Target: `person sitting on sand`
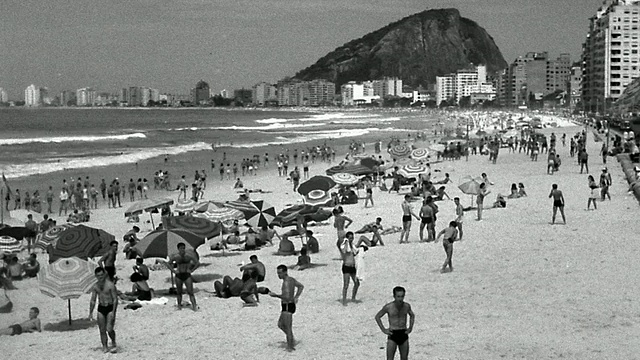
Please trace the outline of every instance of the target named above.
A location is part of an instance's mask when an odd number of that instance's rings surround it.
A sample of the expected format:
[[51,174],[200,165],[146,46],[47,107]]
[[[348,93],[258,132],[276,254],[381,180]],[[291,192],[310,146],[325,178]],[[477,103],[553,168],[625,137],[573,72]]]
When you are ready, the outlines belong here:
[[516,184],[514,183],[512,183],[510,193],[510,195],[508,195],[508,198],[512,199],[517,198],[521,197],[520,196],[518,192],[518,188]]
[[440,186],[436,191],[435,198],[434,196],[434,201],[440,201],[444,200],[445,195],[447,199],[447,200],[451,200],[451,199],[447,193],[445,191],[445,186]]
[[26,321],[19,324],[12,325],[4,329],[0,329],[0,335],[9,335],[11,336],[29,332],[40,332],[42,331],[40,319],[38,319],[39,311],[38,307],[32,307],[29,312],[29,320]]
[[496,199],[496,200],[493,205],[493,208],[505,208],[507,204],[506,200],[502,194],[498,193]]
[[251,255],[249,259],[250,263],[246,265],[240,266],[240,271],[243,272],[243,279],[247,279],[251,271],[257,271],[257,282],[261,282],[264,281],[266,274],[266,268],[263,263],[259,261],[257,255]]
[[257,236],[252,228],[249,228],[248,232],[246,233],[244,241],[244,248],[249,251],[252,250],[256,250],[258,249],[257,240]]
[[275,253],[278,255],[295,255],[295,247],[292,241],[290,241],[287,235],[283,235],[279,245],[278,251]]
[[237,178],[237,180],[235,184],[234,185],[234,189],[243,189],[244,187],[243,183],[240,178]]
[[280,236],[274,228],[274,227],[273,223],[268,226],[263,226],[259,234],[259,240],[261,244],[265,244],[270,243],[268,244],[273,245],[273,240],[274,236],[281,240]]
[[525,192],[525,187],[523,183],[519,183],[518,186],[519,189],[518,192],[519,197],[526,197],[527,195],[526,190]]
[[253,307],[258,305],[259,301],[259,295],[257,284],[257,271],[251,271],[248,279],[244,280],[239,295],[242,301],[244,302],[243,307]]
[[133,267],[134,272],[131,274],[130,279],[133,284],[132,287],[132,292],[128,294],[123,298],[126,300],[133,301],[137,300],[144,301],[150,301],[152,298],[152,292],[148,285],[147,281],[149,278],[149,270],[147,266],[143,263],[143,258],[137,256],[136,263]]
[[307,240],[306,247],[310,253],[318,253],[319,251],[319,243],[317,239],[313,236],[313,231],[307,229],[306,234]]
[[306,269],[310,267],[311,265],[311,260],[307,253],[307,248],[303,247],[300,252],[300,257],[299,255],[297,264],[292,267],[292,269],[296,269],[301,271]]
[[78,223],[82,222],[82,215],[77,211],[79,210],[75,209],[72,214],[69,215],[67,219],[67,222],[70,223]]
[[444,179],[437,182],[434,183],[436,184],[446,184],[453,181],[450,178],[450,177],[449,173],[445,173],[445,177]]
[[134,259],[139,255],[138,251],[135,247],[137,243],[137,242],[135,237],[129,237],[128,240],[127,244],[124,246],[123,253],[125,253],[126,257],[126,259]]
[[36,277],[38,274],[40,269],[40,265],[38,261],[37,262],[37,257],[35,253],[31,253],[29,258],[27,262],[22,265],[25,277]]
[[228,249],[228,244],[231,244],[235,245],[240,244],[241,240],[239,231],[237,230],[232,234],[228,235],[227,238],[217,242],[212,241],[210,246],[211,250],[217,250]]
[[15,257],[12,257],[7,268],[7,273],[13,282],[14,281],[22,280],[23,276],[23,268],[19,261],[18,257],[14,256]]

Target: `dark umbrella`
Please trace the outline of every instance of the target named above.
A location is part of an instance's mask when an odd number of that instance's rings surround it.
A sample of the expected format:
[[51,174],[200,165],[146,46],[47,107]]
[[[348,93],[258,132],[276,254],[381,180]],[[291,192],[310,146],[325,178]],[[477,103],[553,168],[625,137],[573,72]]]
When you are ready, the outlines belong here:
[[336,185],[335,181],[330,177],[326,176],[318,175],[313,177],[298,186],[297,192],[304,196],[314,190],[321,190],[326,192],[332,188]]
[[372,174],[373,170],[366,166],[359,164],[347,164],[343,165],[338,165],[330,168],[326,170],[326,174],[330,176],[339,173],[347,173],[355,175],[363,175]]
[[94,257],[102,250],[104,237],[97,229],[92,228],[82,225],[78,225],[62,232],[58,238],[55,246],[50,245],[48,249],[49,255],[49,262],[52,263],[60,258],[65,258],[76,257],[87,260],[90,257]]
[[360,164],[369,168],[372,169],[380,163],[376,160],[372,158],[366,157],[368,158],[363,158],[360,160]]
[[284,227],[296,225],[296,219],[298,215],[302,215],[306,222],[314,221],[317,222],[324,221],[331,217],[332,213],[319,207],[306,204],[302,205],[296,205],[283,210],[276,217],[271,223],[277,226]]
[[6,227],[1,229],[0,230],[0,236],[8,236],[19,240],[23,240],[24,238],[35,237],[37,233],[25,227]]
[[171,230],[157,230],[153,231],[144,237],[135,247],[143,258],[154,257],[166,258],[171,254],[177,252],[177,245],[180,243],[184,243],[186,247],[194,249],[201,245],[205,242],[203,237],[197,235],[189,231],[181,229],[173,229]]
[[183,229],[205,238],[210,239],[220,234],[220,225],[205,218],[196,217],[188,215],[180,216],[163,217],[164,229]]

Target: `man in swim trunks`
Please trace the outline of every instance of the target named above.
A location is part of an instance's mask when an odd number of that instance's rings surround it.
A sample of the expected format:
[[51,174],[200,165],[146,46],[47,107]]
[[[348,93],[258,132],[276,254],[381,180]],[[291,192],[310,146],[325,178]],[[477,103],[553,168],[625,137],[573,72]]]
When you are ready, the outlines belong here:
[[[387,304],[376,314],[375,319],[382,332],[388,336],[387,345],[387,360],[394,360],[396,349],[399,349],[401,360],[408,360],[409,347],[408,336],[412,331],[414,324],[415,316],[409,303],[404,302],[405,292],[405,288],[398,286],[393,289],[394,301]],[[385,313],[388,317],[389,323],[389,329],[385,328],[381,320]],[[407,314],[410,319],[409,327],[406,326]]]
[[433,201],[433,197],[429,196],[423,201],[423,205],[420,210],[419,215],[421,219],[419,234],[420,242],[424,242],[423,234],[425,226],[427,227],[428,237],[426,242],[430,242],[434,240],[433,238],[431,229],[433,226],[434,221],[433,220],[434,213],[433,208],[431,204]]
[[251,263],[246,265],[241,266],[239,270],[243,272],[243,281],[250,275],[251,271],[255,271],[257,275],[257,282],[261,282],[264,281],[266,274],[266,269],[263,263],[259,261],[257,255],[251,255],[249,259]]
[[462,205],[461,206],[459,197],[455,197],[454,200],[456,207],[455,211],[456,217],[455,221],[456,221],[458,228],[459,236],[459,240],[462,240],[463,232],[462,225],[464,218],[464,209]]
[[[277,269],[278,278],[283,280],[281,294],[276,294],[272,292],[268,292],[270,296],[280,298],[282,310],[278,322],[278,327],[286,334],[287,346],[288,351],[292,351],[295,350],[295,341],[292,330],[292,317],[296,310],[296,305],[301,294],[304,288],[302,284],[292,277],[288,276],[288,270],[286,265],[279,265]],[[295,295],[294,294],[294,289],[297,289]]]
[[12,325],[4,329],[0,329],[0,335],[19,335],[26,332],[33,332],[37,331],[42,332],[40,319],[37,318],[39,314],[39,309],[36,307],[32,307],[29,312],[29,320],[19,324]]
[[114,329],[116,313],[118,302],[117,290],[114,284],[109,279],[107,274],[103,268],[96,268],[95,272],[95,276],[98,280],[97,284],[93,286],[90,304],[89,321],[93,321],[93,312],[96,302],[96,298],[98,298],[97,319],[102,345],[103,352],[108,353],[110,350],[107,344],[108,340],[107,335],[112,340],[112,349],[116,350],[116,334]]
[[403,244],[403,237],[406,244],[408,241],[411,225],[412,216],[419,220],[421,220],[412,210],[409,200],[412,198],[408,193],[404,198],[402,205],[403,216],[402,218],[403,228],[401,232],[400,239],[400,243]]
[[109,251],[104,255],[101,258],[98,262],[98,265],[104,268],[109,277],[111,281],[115,283],[115,278],[116,270],[115,266],[116,256],[118,248],[118,242],[114,240],[111,241]]
[[[446,259],[442,267],[441,271],[442,273],[449,272],[453,271],[452,262],[453,244],[457,239],[458,232],[457,231],[457,224],[455,221],[451,221],[448,227],[442,230],[437,236],[436,241],[443,235],[443,245],[446,255]],[[447,270],[447,266],[450,268]]]
[[553,184],[552,189],[549,195],[549,199],[553,197],[553,208],[552,223],[550,224],[555,224],[556,215],[559,208],[563,219],[563,221],[566,226],[566,220],[564,210],[564,203],[565,203],[562,191],[559,190],[557,184]]
[[199,266],[199,261],[192,256],[186,253],[186,245],[182,242],[177,245],[178,253],[171,256],[168,265],[169,269],[174,273],[176,279],[177,301],[177,309],[181,311],[182,305],[182,295],[183,283],[190,298],[192,309],[193,311],[197,311],[197,306],[195,297],[193,291],[193,280],[191,275]]

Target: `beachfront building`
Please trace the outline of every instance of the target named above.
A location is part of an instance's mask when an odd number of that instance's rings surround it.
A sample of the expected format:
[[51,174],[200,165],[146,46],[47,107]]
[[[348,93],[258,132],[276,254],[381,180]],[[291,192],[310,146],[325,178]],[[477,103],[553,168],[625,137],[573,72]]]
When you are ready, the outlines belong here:
[[24,94],[25,102],[25,106],[30,107],[37,107],[41,105],[42,105],[41,94],[40,87],[36,86],[32,84],[26,88]]
[[7,92],[2,88],[0,88],[0,103],[8,103],[9,101]]
[[607,106],[621,97],[627,86],[639,75],[640,45],[640,0],[608,0],[597,10],[595,15],[590,18],[589,28],[582,52],[583,64],[582,98],[586,111],[595,112],[605,112]]
[[334,100],[335,92],[335,84],[326,80],[318,79],[310,81],[303,81],[296,79],[285,78],[285,79],[278,81],[277,89],[278,101],[278,106],[311,106],[332,105]]
[[373,81],[367,81],[362,83],[358,83],[354,81],[352,81],[345,84],[343,84],[340,91],[342,104],[344,106],[350,106],[366,104],[370,104],[374,101],[380,99],[380,96],[374,94]]
[[455,97],[455,81],[453,76],[447,75],[448,76],[436,77],[436,103],[438,107],[444,102],[453,102]]
[[462,97],[469,97],[473,94],[478,93],[496,93],[493,84],[487,82],[487,75],[486,66],[481,65],[471,69],[462,69],[450,74],[440,77],[436,77],[436,101],[439,106],[444,101],[451,104],[459,104]]
[[210,87],[208,83],[203,80],[201,80],[196,84],[195,88],[191,89],[191,100],[193,104],[198,105],[203,105],[208,103],[211,96]]
[[275,85],[264,82],[256,83],[252,88],[252,101],[253,105],[258,106],[266,106],[271,103],[277,103],[278,99],[277,94],[277,88]]
[[74,106],[77,104],[76,95],[76,91],[72,90],[64,90],[60,93],[59,98],[59,105],[62,106]]
[[640,78],[637,78],[626,86],[625,90],[615,103],[614,102],[608,111],[622,116],[627,116],[633,113],[640,113]]
[[236,102],[239,102],[244,105],[247,105],[252,103],[252,91],[251,89],[247,89],[241,88],[243,89],[238,89],[234,90],[234,97],[233,97]]
[[76,90],[76,106],[94,106],[97,95],[97,92],[93,89],[89,87],[85,88],[81,88]]
[[[582,81],[582,63],[574,63],[571,69],[569,87],[568,91],[570,95],[569,100],[570,109],[573,111],[580,105],[581,107],[581,101],[582,89],[581,85]],[[579,109],[582,110],[582,107]]]

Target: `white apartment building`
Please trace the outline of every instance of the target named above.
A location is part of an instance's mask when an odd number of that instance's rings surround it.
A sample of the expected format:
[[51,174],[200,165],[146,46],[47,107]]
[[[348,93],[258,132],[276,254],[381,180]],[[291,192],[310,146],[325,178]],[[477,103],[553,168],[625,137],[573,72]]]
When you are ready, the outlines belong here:
[[373,81],[368,81],[361,83],[357,83],[353,81],[342,85],[341,88],[342,106],[351,106],[363,104],[369,104],[376,100],[380,99],[380,96],[374,94]]
[[621,97],[625,89],[640,73],[640,0],[606,0],[590,20],[589,30],[583,48],[583,63],[582,100],[587,111],[596,112],[601,112],[606,109],[605,104],[609,104]]
[[464,69],[442,77],[436,77],[436,101],[438,105],[443,101],[453,100],[457,105],[462,97],[467,97],[477,93],[491,93],[495,94],[495,89],[493,85],[487,82],[487,75],[486,66],[481,65],[473,69]]
[[451,74],[446,76],[440,77],[436,77],[436,103],[438,107],[444,101],[448,101],[454,98],[456,93],[455,82],[454,76]]
[[25,99],[25,106],[34,107],[40,106],[42,103],[41,99],[40,88],[32,84],[26,88],[25,91],[24,95]]
[[93,106],[95,103],[97,95],[97,92],[91,88],[82,88],[76,90],[76,105],[79,106]]
[[0,103],[4,103],[9,102],[8,95],[6,91],[2,88],[0,88]]
[[260,82],[252,87],[252,101],[254,105],[259,106],[264,106],[270,101],[277,101],[277,89],[274,85],[264,82]]
[[396,77],[391,78],[387,77],[382,78],[384,79],[376,80],[372,81],[373,92],[373,96],[379,96],[381,99],[388,95],[402,97],[403,93],[403,81]]

